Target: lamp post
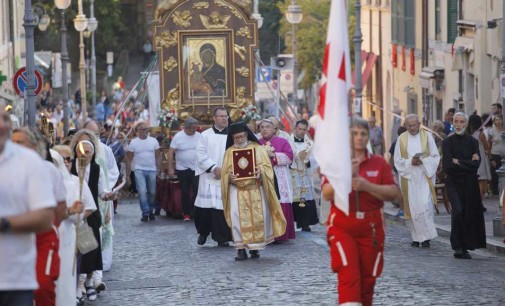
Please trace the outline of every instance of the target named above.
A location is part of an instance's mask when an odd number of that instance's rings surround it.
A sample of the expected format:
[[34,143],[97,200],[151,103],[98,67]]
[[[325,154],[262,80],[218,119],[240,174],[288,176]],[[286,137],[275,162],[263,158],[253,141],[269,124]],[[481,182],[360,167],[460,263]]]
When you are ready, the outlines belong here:
[[[505,89],[503,83],[504,78],[505,80],[505,31],[505,20],[502,19],[502,28],[503,26],[502,35],[502,51],[501,74],[501,82],[502,86],[501,90],[502,98],[502,105],[505,105]],[[500,210],[498,208],[498,214],[493,220],[493,235],[498,236],[505,234],[505,228],[502,223],[502,215]],[[501,167],[496,171],[499,176],[499,190],[504,190],[505,184],[505,153],[502,151],[501,160]],[[505,17],[505,4],[503,4],[502,9],[503,9],[502,13]],[[502,115],[505,119],[505,106],[502,110]],[[501,135],[504,142],[505,140],[505,130]]]
[[36,110],[35,106],[36,102],[35,87],[35,66],[34,33],[35,26],[38,26],[39,30],[44,31],[46,30],[50,22],[50,18],[45,12],[44,8],[40,5],[32,5],[31,0],[25,0],[25,9],[23,21],[24,20],[26,52],[26,79],[25,97],[25,109],[27,109],[28,119],[28,125],[31,127],[35,127],[35,114]]
[[91,74],[91,86],[92,98],[90,110],[90,117],[96,119],[95,106],[96,108],[96,65],[95,46],[94,33],[98,26],[98,22],[94,16],[94,0],[90,0],[90,17],[88,20],[88,29],[91,33],[91,58],[90,62]]
[[27,80],[25,92],[25,99],[28,111],[28,125],[31,127],[35,127],[35,77],[34,73],[35,68],[34,51],[34,29],[37,24],[34,17],[32,9],[32,5],[31,0],[25,0],[25,8],[23,21],[24,21],[23,25],[25,29],[26,58],[26,74]]
[[66,33],[67,31],[65,19],[65,10],[71,5],[71,0],[55,0],[55,5],[58,9],[62,10],[61,15],[62,22],[60,30],[61,36],[61,56],[62,78],[63,109],[64,114],[63,121],[63,134],[64,136],[68,135],[69,127],[69,114],[68,101],[69,97],[68,84],[67,65],[69,61],[66,38]]
[[303,17],[303,13],[299,5],[297,5],[296,0],[292,0],[291,4],[286,12],[286,16],[287,20],[292,26],[292,42],[293,64],[293,104],[295,107],[298,106],[298,86],[297,81],[298,77],[297,74],[297,70],[298,66],[296,53],[297,49],[296,29],[296,25],[302,21]]
[[86,66],[85,68],[84,55],[84,41],[83,32],[87,27],[88,21],[86,17],[83,12],[82,0],[78,0],[78,14],[74,20],[74,26],[76,30],[80,33],[80,45],[79,43],[80,55],[79,65],[80,73],[80,81],[81,103],[81,112],[83,120],[82,125],[84,125],[86,121],[87,117],[86,87],[85,72]]
[[362,114],[362,66],[361,47],[362,43],[361,20],[361,5],[360,0],[355,0],[355,31],[353,37],[354,46],[355,50],[355,69],[356,81],[355,90],[356,96],[355,106],[357,106],[356,112],[360,117]]

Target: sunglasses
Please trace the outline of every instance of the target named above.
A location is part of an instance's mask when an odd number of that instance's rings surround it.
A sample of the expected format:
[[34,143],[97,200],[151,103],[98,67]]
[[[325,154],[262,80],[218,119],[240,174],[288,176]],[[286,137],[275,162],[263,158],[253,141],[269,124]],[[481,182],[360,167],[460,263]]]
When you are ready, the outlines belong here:
[[73,159],[70,157],[63,157],[64,161],[67,162],[72,162]]

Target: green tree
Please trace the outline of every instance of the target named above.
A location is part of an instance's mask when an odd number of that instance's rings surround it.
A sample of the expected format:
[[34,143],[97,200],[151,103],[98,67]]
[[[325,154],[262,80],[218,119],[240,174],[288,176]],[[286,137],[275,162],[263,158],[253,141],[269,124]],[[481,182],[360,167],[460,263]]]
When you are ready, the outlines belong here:
[[[95,2],[95,17],[98,21],[98,28],[95,32],[95,45],[96,63],[97,71],[104,71],[106,68],[105,60],[107,51],[112,51],[116,54],[128,46],[122,40],[126,33],[125,27],[120,18],[121,14],[121,8],[119,0],[101,0]],[[55,7],[54,1],[40,1],[51,19],[50,25],[44,33],[36,28],[35,33],[35,49],[56,52],[61,52],[60,30],[61,24],[61,11]],[[77,69],[79,62],[79,33],[74,29],[73,21],[78,11],[78,5],[77,1],[72,1],[72,5],[66,10],[65,18],[67,30],[67,47],[71,64],[73,69]],[[85,16],[89,17],[89,2],[85,0],[83,4]],[[86,50],[90,49],[89,39],[85,39],[85,44]]]
[[268,66],[270,62],[270,57],[276,56],[280,51],[284,49],[284,39],[279,35],[280,21],[283,17],[278,5],[282,0],[276,0],[268,1],[262,0],[259,5],[259,10],[263,18],[263,24],[259,31],[260,53],[262,61]]
[[[321,0],[317,1],[307,0],[298,0],[297,2],[303,12],[303,19],[301,23],[297,25],[296,35],[297,41],[297,55],[298,67],[300,71],[305,72],[303,79],[301,80],[300,87],[307,89],[321,76],[329,17],[331,0]],[[354,32],[354,0],[349,0],[348,6],[349,10],[349,16],[348,23],[351,57],[352,62],[354,58],[354,50],[352,42],[352,36]],[[291,33],[292,25],[287,22],[286,18],[282,18],[280,22],[281,26],[280,29],[281,37]],[[284,15],[292,0],[284,0],[283,2],[279,2],[278,6],[280,10]],[[285,52],[292,52],[292,44],[287,41]]]

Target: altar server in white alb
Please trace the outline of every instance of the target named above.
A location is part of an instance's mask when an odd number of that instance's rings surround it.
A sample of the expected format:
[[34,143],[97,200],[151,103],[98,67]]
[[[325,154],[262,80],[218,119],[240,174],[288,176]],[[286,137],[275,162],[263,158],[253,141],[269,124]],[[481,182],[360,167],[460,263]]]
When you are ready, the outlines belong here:
[[434,204],[436,200],[436,195],[434,187],[436,173],[440,160],[440,156],[434,140],[430,133],[420,129],[420,124],[418,116],[414,114],[409,114],[404,121],[408,131],[399,136],[394,155],[394,162],[400,176],[400,184],[404,202],[404,207],[405,219],[410,219],[410,229],[412,237],[412,246],[425,248],[430,247],[430,240],[437,237],[437,233],[434,221]]
[[212,232],[212,239],[218,242],[218,246],[229,246],[228,241],[231,241],[231,232],[226,222],[223,211],[223,205],[221,195],[221,171],[222,163],[226,147],[228,128],[228,114],[225,107],[219,107],[214,110],[213,120],[215,125],[201,133],[200,141],[196,149],[197,156],[195,172],[195,175],[199,175],[198,193],[195,202],[194,218],[196,228],[199,234],[198,245],[204,245],[208,237]]
[[315,197],[313,178],[313,170],[311,161],[312,155],[313,141],[306,135],[309,125],[307,121],[303,119],[296,122],[294,133],[289,137],[290,144],[293,149],[293,162],[290,167],[292,179],[293,193],[293,208],[294,218],[298,228],[300,228],[304,231],[311,231],[310,225],[314,225],[319,223]]

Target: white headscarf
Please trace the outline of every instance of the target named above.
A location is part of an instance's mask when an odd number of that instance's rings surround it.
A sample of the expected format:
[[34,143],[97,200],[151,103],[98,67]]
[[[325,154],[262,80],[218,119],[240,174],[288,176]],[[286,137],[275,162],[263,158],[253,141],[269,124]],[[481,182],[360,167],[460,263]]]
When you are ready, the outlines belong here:
[[50,149],[51,158],[53,159],[53,162],[56,167],[63,176],[64,180],[69,180],[71,177],[71,175],[66,167],[64,163],[63,157],[56,151],[52,149]]

